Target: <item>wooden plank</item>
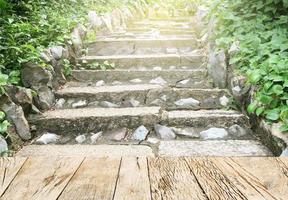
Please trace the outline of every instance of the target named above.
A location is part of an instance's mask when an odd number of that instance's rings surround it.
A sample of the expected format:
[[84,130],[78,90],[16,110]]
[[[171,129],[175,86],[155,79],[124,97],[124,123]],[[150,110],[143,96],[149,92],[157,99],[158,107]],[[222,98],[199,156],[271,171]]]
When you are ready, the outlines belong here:
[[171,200],[177,199],[190,200],[198,200],[207,199],[206,195],[205,195],[197,182],[195,177],[184,160],[180,158],[149,158],[148,161],[150,179],[152,195],[152,200],[160,200],[164,199]]
[[11,196],[15,200],[21,200],[26,199],[41,200],[46,199],[53,200],[57,198],[69,181],[82,162],[84,158],[75,158],[53,157],[35,157],[31,158],[28,158],[15,178],[1,198],[1,200],[11,200]]
[[21,168],[24,163],[27,159],[28,158],[22,157],[10,158],[6,158],[2,157],[1,159],[0,157],[0,186],[1,184],[0,191],[0,198],[5,191],[18,172]]
[[138,158],[134,157],[123,157],[122,160],[117,183],[114,199],[117,200],[133,200],[151,200],[150,187],[148,173],[147,163],[147,159],[142,157]]
[[257,189],[261,194],[263,196],[267,199],[288,200],[288,164],[287,160],[278,158],[234,158],[229,161],[225,161],[235,168],[239,174],[236,181],[240,181],[241,179],[245,179]]
[[114,192],[119,170],[120,162],[121,158],[111,158],[105,157],[103,158],[86,158],[63,192],[59,198],[59,200],[71,200],[76,199],[74,200],[89,199],[112,199]]

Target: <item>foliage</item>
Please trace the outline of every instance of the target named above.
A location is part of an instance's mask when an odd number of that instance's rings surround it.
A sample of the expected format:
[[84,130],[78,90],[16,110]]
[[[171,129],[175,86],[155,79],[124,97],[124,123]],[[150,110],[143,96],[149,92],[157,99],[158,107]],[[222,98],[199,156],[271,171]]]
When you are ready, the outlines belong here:
[[275,122],[280,121],[284,122],[283,131],[288,131],[288,0],[236,0],[232,1],[224,0],[213,0],[211,6],[210,19],[214,16],[217,21],[216,33],[212,39],[216,39],[216,43],[218,47],[228,49],[233,45],[239,43],[239,51],[230,57],[230,65],[236,66],[239,71],[246,74],[249,82],[257,88],[253,101],[248,108],[248,113],[254,113],[258,116],[264,116],[268,121]]
[[89,69],[93,69],[95,70],[97,69],[102,70],[115,69],[115,64],[113,63],[109,63],[108,61],[105,61],[102,63],[95,62],[91,63],[86,65],[88,66],[85,66]]

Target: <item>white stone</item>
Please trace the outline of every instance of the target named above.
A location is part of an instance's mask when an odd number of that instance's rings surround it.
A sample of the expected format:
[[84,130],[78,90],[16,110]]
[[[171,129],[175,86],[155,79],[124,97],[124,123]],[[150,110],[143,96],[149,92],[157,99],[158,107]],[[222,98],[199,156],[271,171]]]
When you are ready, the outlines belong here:
[[113,80],[112,85],[121,85],[123,83],[119,81],[114,81]]
[[235,93],[240,93],[242,89],[241,88],[240,86],[236,86],[232,88],[232,91]]
[[200,137],[199,133],[196,132],[194,128],[172,128],[175,133],[180,136],[182,136],[194,138],[198,138]]
[[176,66],[170,66],[169,69],[172,70],[176,69]]
[[4,138],[0,135],[0,154],[4,152],[8,151],[8,147],[7,143]]
[[157,84],[164,85],[168,83],[161,77],[158,77],[156,78],[151,80],[150,83],[153,84]]
[[50,50],[51,53],[53,57],[57,60],[61,59],[62,57],[63,51],[65,49],[61,46],[53,46],[55,47],[51,47]]
[[104,86],[105,85],[105,81],[103,80],[99,80],[101,81],[97,81],[96,84],[97,87]]
[[233,42],[233,43],[228,51],[229,54],[232,55],[238,52],[239,52],[240,48],[239,47],[239,41],[235,42]]
[[109,108],[118,108],[119,106],[119,105],[106,101],[102,101],[102,103],[101,101],[99,105],[102,107]]
[[225,129],[221,128],[211,128],[205,131],[200,132],[200,134],[201,138],[206,140],[213,139],[222,139],[228,136],[228,132]]
[[166,102],[168,98],[167,99],[167,95],[163,95],[162,97],[161,95],[161,100],[165,101]]
[[95,134],[94,134],[90,137],[91,143],[91,144],[95,144],[98,140],[101,136],[102,137],[103,132],[101,132],[103,131],[99,132]]
[[181,99],[175,102],[175,105],[180,106],[194,106],[192,107],[196,106],[199,106],[200,102],[197,100],[192,98],[189,98],[185,99]]
[[234,136],[241,137],[246,135],[247,133],[245,129],[240,126],[236,124],[235,125],[231,125],[233,126],[229,127],[228,131],[229,133],[230,134]]
[[142,141],[145,140],[149,132],[149,131],[146,127],[142,125],[143,126],[138,127],[134,132],[132,135],[131,139],[134,140]]
[[282,153],[280,156],[281,157],[288,157],[288,148],[286,148]]
[[86,100],[81,100],[72,104],[72,108],[81,108],[87,106],[88,104]]
[[75,139],[78,144],[81,144],[85,142],[86,140],[86,136],[84,135],[80,135],[75,138]]
[[116,141],[120,141],[125,139],[126,135],[128,130],[125,128],[121,128],[123,129],[114,130],[110,131],[104,134],[109,136],[107,137],[111,140]]
[[64,98],[59,98],[61,99],[58,99],[55,105],[55,107],[59,109],[62,108],[63,108],[64,105],[66,101]]
[[154,67],[153,70],[157,71],[161,71],[163,69],[161,67],[157,66],[158,67]]
[[140,79],[133,79],[129,81],[132,83],[141,83],[143,81]]
[[184,85],[186,85],[190,80],[191,79],[187,79],[183,80],[177,83]]
[[47,145],[45,144],[56,143],[58,140],[59,142],[60,136],[53,133],[47,133],[45,134],[44,134],[39,138],[36,140],[36,143],[40,144],[44,144]]
[[156,144],[160,143],[160,140],[157,138],[152,137],[148,137],[147,142],[151,143],[152,144]]
[[178,51],[178,49],[176,48],[166,48],[166,52],[169,54],[176,54]]
[[171,140],[176,138],[176,136],[172,129],[168,127],[160,125],[161,124],[156,124],[155,126],[154,124],[154,129],[156,133],[161,139],[166,140]]
[[162,100],[158,99],[156,99],[149,104],[151,105],[154,106],[152,105],[157,106],[161,106],[163,104]]
[[124,103],[128,106],[131,107],[138,107],[140,104],[140,102],[134,99],[131,99],[126,102]]
[[219,100],[221,105],[225,107],[228,106],[229,102],[229,97],[228,99],[225,95],[221,97],[220,98]]

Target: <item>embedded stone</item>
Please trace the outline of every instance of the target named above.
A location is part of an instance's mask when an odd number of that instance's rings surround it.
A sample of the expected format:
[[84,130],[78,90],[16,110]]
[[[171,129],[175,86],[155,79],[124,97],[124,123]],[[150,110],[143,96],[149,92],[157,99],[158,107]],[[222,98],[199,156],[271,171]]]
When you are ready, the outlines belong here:
[[225,95],[222,97],[220,97],[219,101],[221,105],[225,107],[228,106],[229,102],[229,100]]
[[108,138],[111,140],[115,141],[119,141],[124,140],[128,131],[126,128],[122,128],[122,129],[115,130],[107,132],[105,135],[108,135]]
[[206,140],[215,139],[222,139],[228,136],[228,132],[225,129],[221,128],[211,128],[205,131],[200,132],[200,134],[201,138]]
[[88,105],[87,100],[81,100],[72,104],[72,108],[82,108],[87,106]]
[[129,81],[132,83],[141,83],[143,81],[140,79],[133,79]]
[[148,142],[152,144],[156,144],[160,143],[160,140],[157,138],[152,137],[148,137],[147,139],[147,143]]
[[105,85],[105,81],[103,80],[99,80],[101,81],[97,81],[96,84],[97,87],[104,86]]
[[235,125],[231,125],[233,126],[229,127],[228,131],[229,133],[230,134],[234,136],[241,137],[247,135],[247,131],[243,128],[240,126],[236,124]]
[[8,145],[4,138],[0,135],[0,155],[5,152],[8,151]]
[[175,105],[180,106],[190,106],[195,107],[200,105],[200,102],[197,100],[192,98],[188,98],[186,99],[181,99],[175,102]]
[[131,139],[134,140],[142,141],[145,140],[149,132],[149,130],[144,126],[142,125],[136,129],[132,135]]
[[280,156],[281,157],[288,157],[288,148],[286,148],[282,153]]
[[125,107],[138,107],[140,104],[140,102],[134,99],[129,99],[131,100],[124,101],[123,104]]
[[55,107],[59,109],[64,107],[64,105],[66,101],[64,98],[59,98],[61,99],[58,99],[55,105]]
[[191,79],[187,79],[183,80],[177,83],[184,85],[188,84],[190,80]]
[[180,136],[195,138],[199,138],[200,136],[198,132],[193,128],[172,128],[175,133]]
[[95,144],[98,140],[101,136],[102,138],[103,132],[101,132],[103,131],[99,132],[95,134],[94,134],[90,137],[91,143],[91,144]]
[[99,106],[106,108],[117,108],[121,106],[118,105],[107,101],[103,101],[99,103]]
[[85,142],[86,140],[86,136],[84,135],[80,135],[75,138],[75,139],[78,144],[81,144]]
[[151,80],[150,83],[153,84],[157,84],[164,85],[168,83],[161,77],[158,77],[156,78]]
[[39,137],[36,141],[37,144],[41,144],[48,145],[46,144],[56,143],[60,140],[60,136],[56,134],[52,133],[47,133],[43,134],[40,138]]
[[156,124],[155,126],[154,124],[154,129],[156,133],[161,139],[166,140],[171,140],[176,138],[176,136],[172,129],[168,127],[160,125],[161,124]]
[[65,49],[61,46],[53,46],[55,47],[51,47],[50,50],[50,51],[52,55],[55,60],[59,60],[61,59],[63,54],[63,49]]

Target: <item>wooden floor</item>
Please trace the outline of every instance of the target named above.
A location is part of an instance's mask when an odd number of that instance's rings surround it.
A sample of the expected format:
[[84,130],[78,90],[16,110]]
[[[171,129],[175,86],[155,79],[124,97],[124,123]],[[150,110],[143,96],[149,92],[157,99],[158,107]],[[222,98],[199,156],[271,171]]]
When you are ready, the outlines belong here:
[[27,158],[17,157],[15,158],[2,158],[0,164],[0,179],[1,183],[0,192],[1,200],[28,200],[32,199],[47,200],[55,200],[53,199],[67,200],[96,199],[94,200],[111,199],[148,200],[153,199],[158,200],[162,199],[193,200],[211,199],[236,200],[240,199],[263,200],[271,199],[288,200],[288,158],[137,158],[133,157],[113,158],[95,158],[89,157],[83,158],[79,157],[75,158],[53,157],[31,157]]

